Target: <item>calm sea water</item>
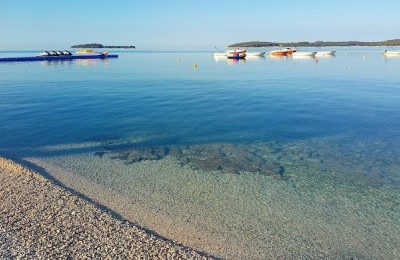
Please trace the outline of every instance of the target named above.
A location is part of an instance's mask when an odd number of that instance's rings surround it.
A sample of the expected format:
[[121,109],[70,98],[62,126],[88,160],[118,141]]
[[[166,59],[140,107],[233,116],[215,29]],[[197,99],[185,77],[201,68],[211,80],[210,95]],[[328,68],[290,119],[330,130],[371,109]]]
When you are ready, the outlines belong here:
[[[273,178],[275,188],[284,183],[295,188],[285,195],[294,200],[297,191],[311,192],[307,199],[317,196],[310,191],[329,182],[338,192],[354,192],[348,198],[374,189],[376,195],[369,195],[371,208],[384,201],[390,204],[375,213],[389,223],[388,241],[383,247],[390,258],[395,252],[400,227],[390,220],[399,219],[398,194],[400,182],[400,101],[400,58],[384,58],[382,48],[337,48],[336,56],[313,59],[273,58],[268,57],[239,60],[213,59],[211,52],[121,51],[119,59],[49,62],[0,63],[0,152],[2,156],[25,157],[55,157],[64,154],[82,157],[87,151],[83,149],[43,153],[43,147],[62,145],[77,145],[89,142],[100,142],[105,151],[92,158],[97,159],[105,154],[132,167],[149,162],[161,162],[171,155],[182,167],[214,176],[208,178],[242,178],[240,185],[256,185],[264,182],[262,178]],[[358,247],[354,245],[344,250],[339,238],[335,241],[336,251],[320,250],[314,255],[298,254],[302,256],[362,256],[367,244],[384,235],[355,228],[354,233],[370,236],[370,240]],[[112,188],[117,186],[127,198],[132,195],[129,185],[102,176],[86,172],[87,177]],[[255,213],[253,208],[247,216],[244,212],[241,217],[261,231],[268,224],[259,222],[260,216],[268,215],[266,211]],[[265,186],[252,191],[248,198],[245,191],[237,199],[248,205],[251,196],[273,199],[271,193],[265,194]],[[224,237],[242,232],[225,225],[215,216],[208,221],[220,226]],[[194,246],[216,254],[233,258],[241,253],[224,254],[225,250],[194,244]],[[268,255],[261,249],[267,241],[254,243],[255,259]],[[0,57],[36,55],[36,52],[0,52]],[[252,241],[249,234],[231,243],[242,243],[243,248]],[[217,205],[224,196],[209,197],[211,204]],[[211,179],[190,180],[201,186]],[[183,212],[172,218],[178,219],[194,213]],[[332,201],[326,204],[320,201],[318,205],[331,209]],[[287,257],[297,252],[294,245]],[[196,196],[190,202],[195,209],[196,203]],[[168,201],[169,208],[176,206],[174,202]],[[321,219],[320,211],[312,219]],[[334,199],[336,193],[326,193]],[[229,189],[221,185],[219,189]]]
[[[365,135],[391,136],[398,133],[400,122],[398,118],[400,107],[398,100],[400,95],[398,70],[400,66],[400,59],[386,59],[375,49],[355,52],[351,49],[339,51],[335,57],[316,60],[293,60],[289,58],[275,60],[268,58],[242,61],[230,60],[215,61],[208,52],[181,53],[177,52],[122,52],[119,59],[62,62],[6,63],[0,64],[1,88],[1,119],[2,146],[30,146],[80,141],[101,136],[110,136],[114,138],[126,138],[139,135],[155,136],[147,142],[154,144],[164,143],[174,144],[218,141],[246,142],[312,138],[342,133]],[[198,69],[192,68],[196,62]]]

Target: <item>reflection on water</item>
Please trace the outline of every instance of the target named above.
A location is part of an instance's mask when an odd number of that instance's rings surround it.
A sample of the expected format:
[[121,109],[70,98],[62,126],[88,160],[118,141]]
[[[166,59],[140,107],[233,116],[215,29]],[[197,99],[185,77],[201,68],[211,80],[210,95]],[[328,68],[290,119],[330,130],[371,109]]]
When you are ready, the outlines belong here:
[[292,56],[290,57],[294,60],[301,60],[308,61],[312,60],[310,61],[315,61],[316,59],[316,57],[314,56]]
[[41,61],[39,62],[41,66],[70,66],[74,65],[74,61],[72,60],[44,60],[46,61]]
[[268,55],[269,59],[272,60],[284,60],[288,59],[288,56],[273,55]]
[[265,56],[253,56],[249,55],[251,56],[246,56],[246,60],[257,61],[261,61],[265,60]]
[[108,59],[76,59],[76,65],[81,66],[85,66],[92,67],[98,65],[104,65],[104,67],[108,67],[107,66],[109,62]]
[[99,65],[103,65],[106,67],[109,63],[108,59],[75,59],[73,60],[51,60],[39,61],[38,63],[42,66],[46,67],[51,66],[72,66],[76,65],[77,66],[90,67],[94,67]]
[[237,59],[227,58],[227,64],[233,64],[246,63],[246,58]]

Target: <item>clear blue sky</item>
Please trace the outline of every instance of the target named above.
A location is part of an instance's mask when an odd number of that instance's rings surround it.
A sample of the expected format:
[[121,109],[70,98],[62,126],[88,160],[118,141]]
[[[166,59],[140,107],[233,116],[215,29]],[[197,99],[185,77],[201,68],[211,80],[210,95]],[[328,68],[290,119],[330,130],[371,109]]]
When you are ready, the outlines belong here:
[[112,1],[100,0],[71,0],[67,1],[53,0],[0,0],[0,48],[9,49],[28,49],[69,48],[72,44],[88,43],[92,42],[115,45],[134,45],[139,49],[212,49],[216,46],[223,47],[236,42],[257,40],[262,41],[311,41],[320,40],[329,41],[350,40],[373,41],[400,38],[399,0],[311,0],[296,1],[292,0],[280,1],[251,0],[247,1],[207,0],[164,0],[116,0]]

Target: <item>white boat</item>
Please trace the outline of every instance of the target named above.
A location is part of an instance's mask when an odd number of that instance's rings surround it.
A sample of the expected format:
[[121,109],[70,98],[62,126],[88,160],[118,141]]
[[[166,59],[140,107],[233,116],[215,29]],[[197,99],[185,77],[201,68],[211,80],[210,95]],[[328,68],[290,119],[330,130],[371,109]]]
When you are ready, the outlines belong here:
[[229,50],[226,52],[226,56],[229,58],[238,59],[245,58],[247,54],[247,50],[235,49],[233,50]]
[[293,58],[294,57],[298,57],[300,56],[305,57],[303,56],[313,57],[315,56],[317,52],[315,51],[306,51],[308,52],[302,51],[299,51],[292,53]]
[[337,51],[317,51],[316,55],[317,57],[326,56],[331,56],[335,55],[335,52]]
[[246,57],[262,57],[264,56],[266,52],[247,52],[246,55]]
[[394,51],[387,51],[387,49],[384,53],[385,56],[390,57],[396,57],[400,56],[400,50]]

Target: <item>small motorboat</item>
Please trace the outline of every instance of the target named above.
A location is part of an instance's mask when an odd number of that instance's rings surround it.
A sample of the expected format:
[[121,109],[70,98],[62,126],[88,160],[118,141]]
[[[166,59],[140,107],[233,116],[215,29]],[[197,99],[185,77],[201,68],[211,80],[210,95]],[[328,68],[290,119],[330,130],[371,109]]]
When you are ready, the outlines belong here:
[[272,56],[287,56],[289,51],[286,49],[282,49],[278,50],[274,50],[269,52],[269,55]]
[[86,55],[95,56],[99,55],[101,56],[105,56],[109,53],[107,51],[103,52],[97,52],[90,49],[82,49],[76,52],[77,55]]
[[246,55],[246,57],[262,57],[264,56],[266,52],[247,52]]
[[387,57],[400,57],[400,50],[394,51],[388,51],[386,50],[383,54]]
[[287,55],[290,55],[298,51],[296,48],[291,48],[290,47],[286,48],[287,51]]
[[248,50],[233,49],[235,50],[230,50],[226,51],[226,57],[230,58],[237,59],[245,58],[247,54],[246,55],[247,51]]
[[336,52],[337,51],[317,51],[316,55],[317,57],[326,56],[334,56]]
[[81,55],[98,54],[99,54],[99,53],[91,49],[81,49],[77,51],[76,50],[76,54]]
[[298,51],[291,54],[293,55],[291,56],[296,57],[301,57],[299,56],[303,57],[305,56],[309,57],[313,57],[315,56],[317,52],[315,51]]

